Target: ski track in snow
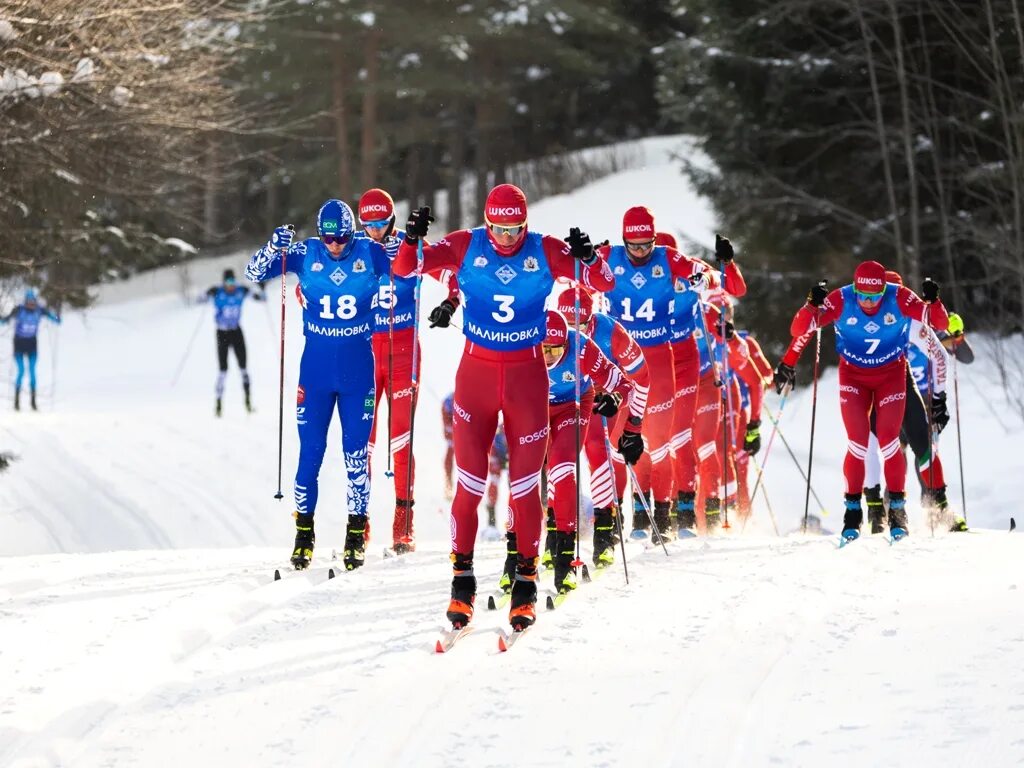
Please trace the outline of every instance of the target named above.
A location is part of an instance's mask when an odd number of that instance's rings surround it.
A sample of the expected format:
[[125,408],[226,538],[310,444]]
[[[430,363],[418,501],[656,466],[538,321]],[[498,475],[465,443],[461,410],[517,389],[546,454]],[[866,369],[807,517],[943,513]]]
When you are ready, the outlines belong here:
[[[338,425],[332,426],[321,477],[315,565],[305,574],[284,570],[293,533],[291,483],[298,451],[292,399],[301,349],[299,312],[288,303],[282,502],[272,500],[277,480],[278,282],[267,286],[271,306],[247,303],[243,315],[257,412],[245,414],[233,358],[226,384],[224,418],[213,418],[215,363],[211,310],[181,302],[219,280],[223,267],[242,268],[247,254],[238,253],[104,287],[95,310],[67,314],[60,331],[41,338],[41,412],[9,414],[0,421],[0,448],[19,454],[0,485],[0,766],[206,765],[589,766],[1006,766],[1024,763],[1024,677],[1016,673],[1024,643],[1020,535],[1004,533],[1024,486],[1018,463],[1020,424],[994,426],[991,407],[1003,401],[990,360],[960,368],[966,491],[976,535],[929,534],[912,486],[908,504],[912,536],[894,546],[869,535],[839,551],[835,537],[774,536],[761,498],[745,532],[669,544],[670,554],[630,544],[630,584],[625,586],[620,563],[550,613],[543,606],[552,576],[542,575],[538,625],[507,654],[497,652],[498,628],[507,627],[507,609],[487,612],[485,599],[500,575],[504,543],[479,543],[476,561],[479,589],[476,630],[443,657],[432,653],[449,595],[448,506],[442,497],[440,400],[450,390],[464,340],[456,329],[422,329],[423,380],[416,426],[418,552],[385,559],[394,497],[382,450],[373,458],[372,535],[366,567],[348,574],[330,555],[345,537],[345,487]],[[666,157],[679,139],[643,141],[649,168],[626,171],[570,194],[531,205],[531,227],[557,234],[573,224],[613,239],[626,206],[649,202],[663,227],[710,244],[715,222]],[[828,509],[809,508],[827,530],[841,523],[843,440],[834,370],[820,380],[813,486]],[[778,438],[767,461],[764,484],[784,533],[798,528],[804,513],[804,483]],[[803,389],[790,396],[780,424],[798,459],[806,467],[811,396]],[[961,506],[953,423],[942,439],[951,502]],[[446,294],[429,279],[423,285],[423,316]],[[48,356],[59,353],[59,382],[54,387]],[[377,445],[387,439],[384,413]]]

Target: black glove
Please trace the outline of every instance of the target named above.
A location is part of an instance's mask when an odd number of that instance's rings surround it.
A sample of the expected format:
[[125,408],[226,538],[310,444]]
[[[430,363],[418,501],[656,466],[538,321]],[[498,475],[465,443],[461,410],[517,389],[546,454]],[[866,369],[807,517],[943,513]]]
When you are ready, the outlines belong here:
[[437,327],[446,328],[450,326],[451,319],[455,312],[457,307],[450,299],[445,299],[439,305],[432,309],[429,315],[430,328]]
[[405,228],[406,236],[406,240],[412,244],[416,244],[421,237],[426,237],[428,232],[429,224],[435,220],[431,213],[431,208],[428,206],[424,206],[411,212]]
[[930,303],[938,300],[939,296],[939,285],[932,278],[928,277],[923,281],[922,288],[921,297],[925,302]]
[[720,261],[727,263],[733,261],[734,257],[734,249],[729,239],[716,234],[715,251],[716,258]]
[[566,240],[570,248],[571,257],[581,260],[582,263],[589,265],[595,261],[594,248],[589,235],[576,227],[572,227]]
[[945,392],[934,394],[931,399],[931,414],[932,422],[940,433],[946,427],[949,421],[949,413],[947,408]]
[[744,440],[744,449],[748,455],[754,455],[758,453],[761,446],[760,433],[759,429],[760,425],[760,421],[755,420],[748,423]]
[[618,443],[618,450],[628,464],[635,465],[639,460],[643,453],[644,447],[642,436],[639,432],[625,431],[620,437]]
[[725,338],[730,341],[735,335],[735,331],[734,324],[729,321],[725,321]]
[[783,390],[787,385],[791,388],[795,385],[796,376],[795,369],[790,365],[780,362],[774,373],[774,385],[777,393],[781,394]]
[[826,280],[822,280],[812,287],[808,294],[807,299],[808,303],[815,307],[821,307],[829,293]]
[[602,393],[595,396],[592,412],[608,418],[615,416],[621,403],[622,397],[617,393],[612,392],[610,393]]

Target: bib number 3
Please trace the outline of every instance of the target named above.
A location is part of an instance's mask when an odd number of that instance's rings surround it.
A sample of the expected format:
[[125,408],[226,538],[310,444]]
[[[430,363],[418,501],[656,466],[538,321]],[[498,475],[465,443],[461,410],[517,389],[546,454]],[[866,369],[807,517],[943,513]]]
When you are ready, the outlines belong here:
[[508,323],[514,318],[515,313],[512,307],[516,296],[508,295],[495,294],[492,299],[498,303],[497,310],[491,313],[493,319],[502,323]]

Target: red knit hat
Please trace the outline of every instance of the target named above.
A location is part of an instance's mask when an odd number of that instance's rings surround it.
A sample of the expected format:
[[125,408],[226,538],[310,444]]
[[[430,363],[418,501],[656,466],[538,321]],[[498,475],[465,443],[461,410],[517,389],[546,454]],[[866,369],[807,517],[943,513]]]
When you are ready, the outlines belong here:
[[875,261],[864,261],[855,269],[853,286],[855,291],[866,294],[877,294],[884,291],[886,282],[886,270],[881,264]]
[[655,239],[654,217],[646,207],[637,206],[629,209],[625,212],[623,219],[623,240],[643,241]]
[[675,236],[667,232],[657,232],[655,236],[655,246],[667,246],[672,248],[678,250],[678,245]]
[[394,203],[390,194],[380,188],[373,188],[365,192],[361,197],[358,204],[358,215],[360,222],[379,221],[391,218],[394,214]]
[[523,225],[527,219],[527,202],[526,197],[522,190],[511,184],[502,184],[493,188],[488,195],[485,204],[485,221],[490,224],[513,225]]
[[893,283],[902,286],[903,282],[901,275],[897,272],[892,270],[887,270],[885,273],[886,283]]
[[562,346],[567,344],[568,326],[566,319],[561,313],[551,310],[547,310],[547,329],[545,338],[543,343],[555,346]]
[[[563,315],[567,321],[573,321],[575,317],[575,288],[569,287],[559,294],[557,302],[557,311]],[[581,328],[585,328],[590,321],[593,311],[593,293],[581,284],[579,291],[580,303],[579,324]]]

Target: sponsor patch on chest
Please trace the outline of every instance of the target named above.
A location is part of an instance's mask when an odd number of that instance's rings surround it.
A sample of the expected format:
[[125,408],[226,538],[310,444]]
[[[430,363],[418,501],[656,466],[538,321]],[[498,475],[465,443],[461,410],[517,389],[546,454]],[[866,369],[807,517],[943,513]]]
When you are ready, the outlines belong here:
[[517,272],[508,264],[504,264],[495,271],[495,274],[503,284],[507,285],[517,276]]
[[347,277],[347,273],[339,266],[337,266],[334,271],[330,274],[329,278],[336,286],[340,286],[340,285]]

